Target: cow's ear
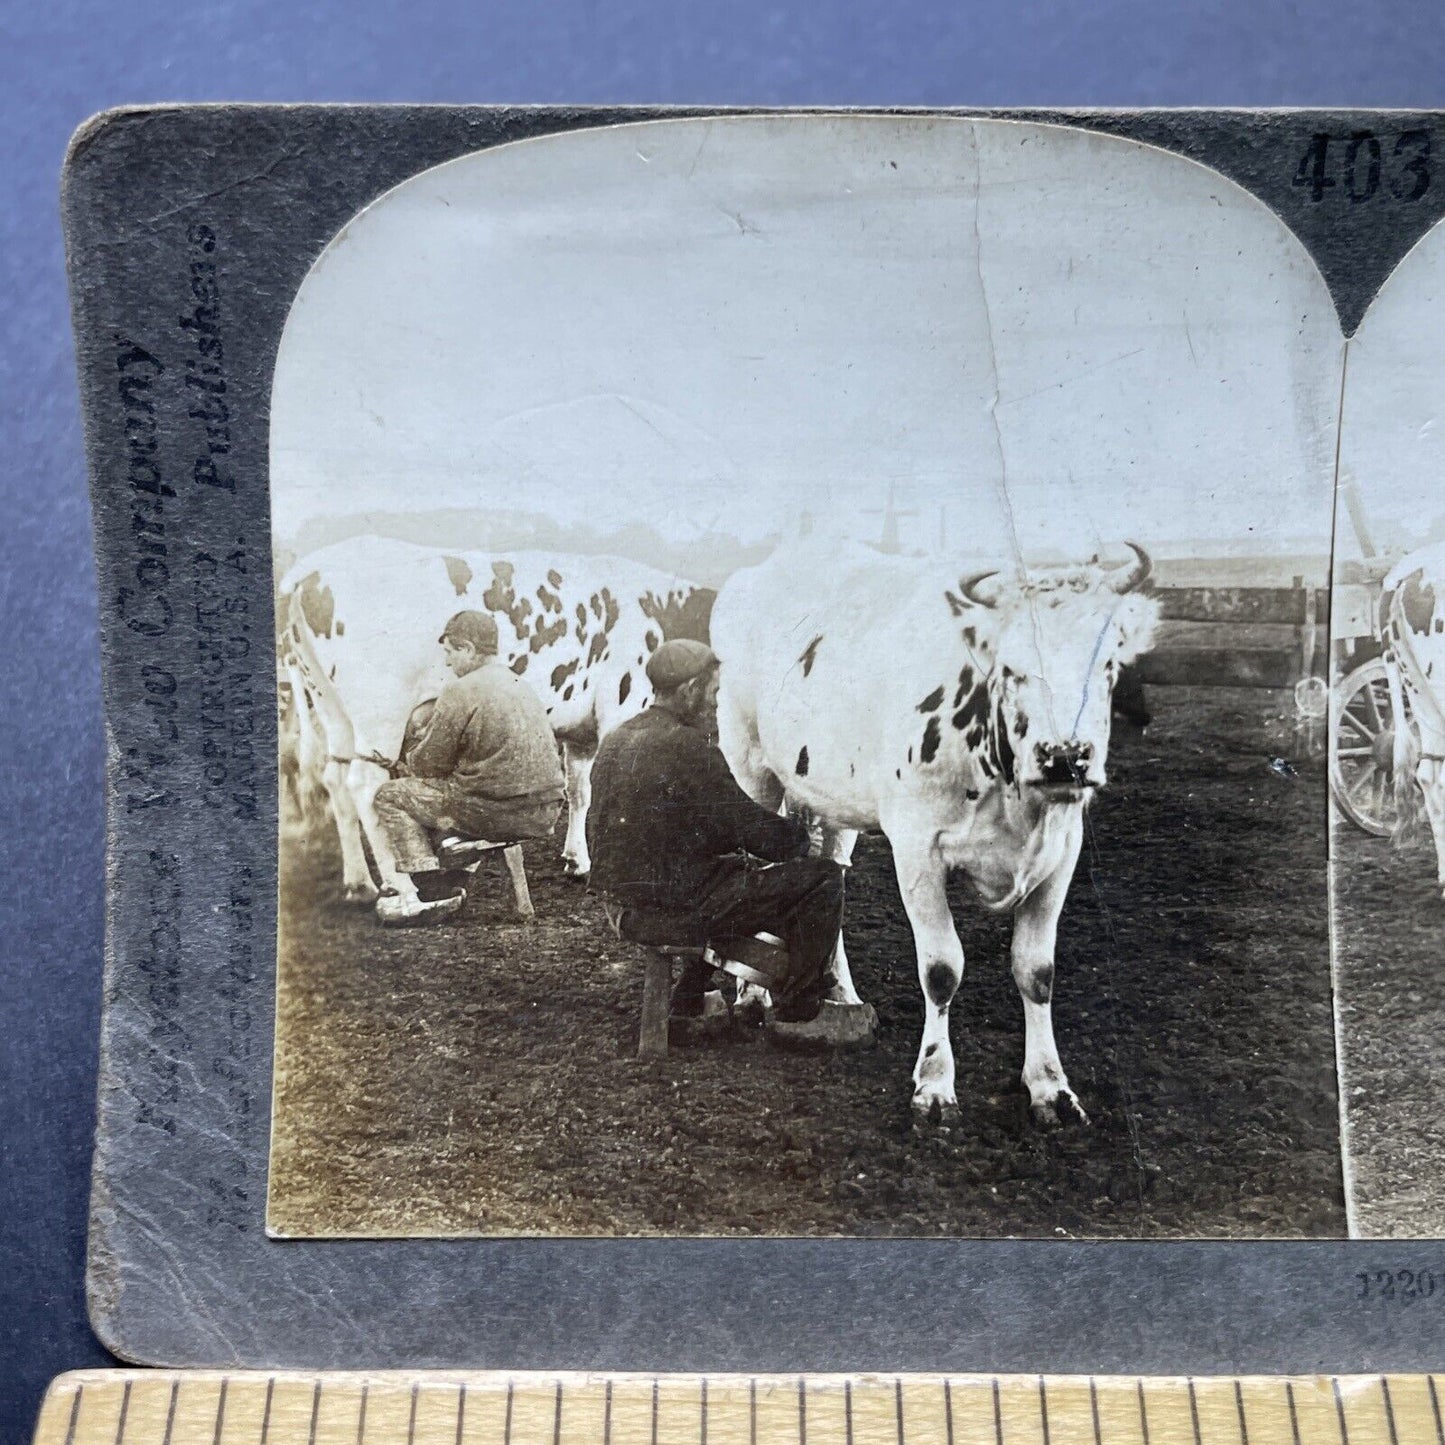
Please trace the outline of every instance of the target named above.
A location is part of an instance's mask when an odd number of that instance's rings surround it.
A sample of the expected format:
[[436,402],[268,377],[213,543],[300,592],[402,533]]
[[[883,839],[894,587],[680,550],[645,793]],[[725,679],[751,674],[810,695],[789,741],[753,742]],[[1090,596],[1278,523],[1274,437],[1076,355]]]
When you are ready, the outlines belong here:
[[1114,619],[1119,628],[1120,643],[1114,655],[1119,663],[1130,663],[1151,647],[1160,616],[1159,604],[1156,599],[1141,593],[1131,593],[1122,597],[1114,613]]

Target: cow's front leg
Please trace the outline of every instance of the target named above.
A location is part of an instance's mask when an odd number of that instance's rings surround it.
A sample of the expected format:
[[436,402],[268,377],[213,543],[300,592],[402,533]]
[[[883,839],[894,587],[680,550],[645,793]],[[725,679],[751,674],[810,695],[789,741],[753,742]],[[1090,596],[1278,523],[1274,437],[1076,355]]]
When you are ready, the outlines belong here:
[[586,820],[591,798],[591,772],[597,749],[567,741],[563,746],[568,812],[567,832],[563,852],[564,870],[570,877],[585,881],[590,873],[591,864],[586,835]]
[[1063,859],[1054,872],[1016,907],[1011,954],[1013,975],[1022,999],[1025,1022],[1025,1053],[1022,1080],[1030,1095],[1032,1115],[1036,1123],[1049,1127],[1074,1121],[1089,1122],[1069,1084],[1058,1056],[1052,1025],[1051,1002],[1054,978],[1057,926],[1080,850],[1083,822],[1081,807],[1068,833]]
[[946,896],[946,869],[931,835],[911,839],[890,834],[898,883],[916,943],[919,979],[924,995],[924,1028],[914,1072],[913,1108],[921,1115],[946,1119],[956,1116],[955,1066],[949,1035],[949,1007],[962,979],[964,956]]

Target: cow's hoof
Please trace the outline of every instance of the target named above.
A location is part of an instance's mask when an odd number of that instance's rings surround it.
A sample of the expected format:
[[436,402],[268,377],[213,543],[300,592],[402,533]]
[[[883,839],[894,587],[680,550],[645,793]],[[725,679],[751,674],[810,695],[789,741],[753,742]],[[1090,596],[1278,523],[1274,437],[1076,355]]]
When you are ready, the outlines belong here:
[[346,884],[344,890],[344,901],[349,905],[353,905],[369,907],[375,903],[379,895],[379,891],[373,883],[362,883]]
[[584,885],[588,883],[590,876],[590,869],[579,869],[572,862],[568,861],[564,863],[564,876],[568,881]]
[[920,1124],[935,1126],[947,1126],[957,1123],[961,1117],[961,1111],[955,1100],[935,1095],[916,1093],[913,1098],[912,1105],[916,1120]]
[[1031,1116],[1034,1123],[1041,1128],[1052,1130],[1074,1126],[1087,1126],[1090,1120],[1072,1091],[1061,1091],[1051,1100],[1034,1101],[1031,1105]]

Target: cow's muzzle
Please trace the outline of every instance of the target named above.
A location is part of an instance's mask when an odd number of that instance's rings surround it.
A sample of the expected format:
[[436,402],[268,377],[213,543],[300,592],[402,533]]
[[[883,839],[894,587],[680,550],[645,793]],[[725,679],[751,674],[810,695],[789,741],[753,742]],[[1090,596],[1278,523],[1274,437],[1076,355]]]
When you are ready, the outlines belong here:
[[1094,748],[1091,743],[1075,741],[1061,743],[1037,743],[1034,749],[1035,771],[1029,782],[1030,786],[1058,794],[1080,796],[1087,790],[1099,786],[1099,780],[1089,774],[1094,757]]

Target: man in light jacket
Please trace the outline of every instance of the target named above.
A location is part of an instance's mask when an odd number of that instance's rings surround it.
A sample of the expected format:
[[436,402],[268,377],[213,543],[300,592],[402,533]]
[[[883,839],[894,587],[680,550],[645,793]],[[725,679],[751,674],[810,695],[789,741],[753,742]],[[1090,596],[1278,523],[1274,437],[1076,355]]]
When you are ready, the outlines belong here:
[[544,707],[528,684],[498,659],[498,624],[489,613],[463,610],[449,620],[439,639],[454,679],[443,686],[428,717],[419,708],[404,744],[397,777],[383,784],[375,795],[375,812],[397,859],[398,870],[411,876],[416,897],[384,892],[376,906],[384,923],[430,922],[457,912],[466,896],[455,875],[440,869],[435,840],[446,833],[498,842],[550,836],[560,811],[565,788],[557,747]]

